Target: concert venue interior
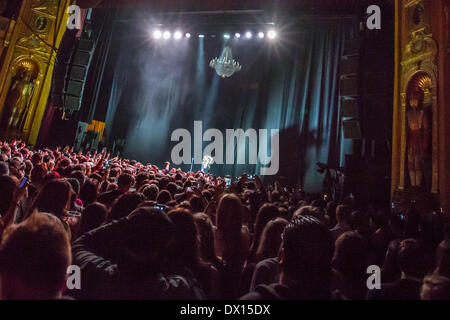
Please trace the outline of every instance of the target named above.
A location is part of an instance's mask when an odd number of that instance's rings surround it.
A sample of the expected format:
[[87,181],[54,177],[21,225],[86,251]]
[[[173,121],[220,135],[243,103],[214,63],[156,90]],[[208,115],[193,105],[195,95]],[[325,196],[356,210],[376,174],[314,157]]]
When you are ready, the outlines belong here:
[[9,299],[280,300],[450,300],[450,111],[446,107],[450,100],[450,0],[177,0],[155,1],[135,0],[0,0],[0,235],[1,299]]

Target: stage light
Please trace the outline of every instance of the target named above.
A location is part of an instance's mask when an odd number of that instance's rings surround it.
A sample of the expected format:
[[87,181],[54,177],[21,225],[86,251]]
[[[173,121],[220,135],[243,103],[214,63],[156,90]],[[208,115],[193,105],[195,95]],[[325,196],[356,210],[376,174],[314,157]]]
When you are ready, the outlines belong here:
[[242,37],[241,36],[240,33],[235,33],[235,37],[238,38]]
[[276,34],[277,35],[275,31],[273,30],[269,30],[267,34],[267,35],[269,39],[273,39],[276,38]]
[[248,33],[247,31],[245,35],[246,37],[248,39],[252,38],[252,34],[249,30]]
[[230,37],[230,35],[226,33],[225,35],[224,33],[224,38],[227,39],[231,38]]
[[177,40],[181,39],[182,35],[183,34],[179,31],[176,31],[174,34],[174,38]]
[[199,38],[203,38],[206,36],[203,34],[199,34],[198,36]]
[[191,34],[189,33],[187,33],[185,34],[186,38],[190,38],[191,36]]
[[264,39],[264,33],[263,32],[259,32],[258,34],[258,38],[262,39],[263,37]]
[[171,37],[171,32],[167,31],[166,30],[163,34],[163,38],[166,39],[170,39]]
[[155,30],[153,33],[153,37],[156,39],[160,39],[162,36],[162,34],[160,30]]

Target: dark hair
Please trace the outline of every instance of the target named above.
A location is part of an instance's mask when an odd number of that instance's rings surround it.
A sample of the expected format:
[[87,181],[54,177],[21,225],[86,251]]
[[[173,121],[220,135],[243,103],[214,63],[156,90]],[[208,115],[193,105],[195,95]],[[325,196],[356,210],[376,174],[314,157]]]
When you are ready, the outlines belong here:
[[335,243],[335,250],[333,260],[333,267],[339,272],[346,283],[346,289],[343,293],[347,298],[359,300],[364,299],[367,293],[366,280],[367,276],[366,272],[368,261],[368,248],[361,235],[354,231],[350,231],[344,233],[339,236]]
[[[40,213],[35,213],[30,218],[19,224],[11,227],[5,230],[0,252],[0,272],[8,276],[14,275],[19,278],[29,286],[36,289],[41,292],[44,296],[34,298],[48,299],[55,298],[63,286],[67,270],[71,260],[70,245],[68,235],[60,221],[51,215]],[[30,297],[6,297],[14,299],[26,299]]]
[[14,189],[15,189],[17,182],[11,177],[6,175],[2,175],[0,178],[0,216],[2,216],[6,213],[9,208],[10,207]]
[[241,253],[242,237],[241,231],[242,227],[242,204],[240,198],[233,194],[225,194],[220,200],[217,207],[216,222],[216,226],[219,231],[222,232],[224,239],[224,248],[223,259],[228,265],[238,267]]
[[425,255],[425,251],[418,241],[414,239],[406,239],[401,241],[398,248],[397,259],[398,265],[401,271],[407,275],[412,276],[418,278],[423,278],[427,272],[427,265]]
[[118,188],[121,189],[127,188],[132,186],[135,180],[134,180],[133,176],[127,173],[122,173],[118,178]]
[[286,219],[280,218],[275,218],[267,223],[261,235],[260,242],[257,250],[255,256],[255,262],[258,262],[268,258],[272,258],[277,256],[279,250],[281,245],[281,236],[288,222]]
[[98,196],[98,185],[94,182],[90,180],[86,180],[84,184],[81,186],[80,191],[79,197],[83,202],[85,206],[96,201]]
[[193,216],[196,225],[199,238],[199,251],[200,255],[205,262],[211,263],[216,266],[220,263],[215,251],[215,246],[214,237],[213,224],[211,220],[207,214],[203,213],[195,213]]
[[0,175],[9,175],[9,167],[7,163],[3,161],[0,161]]
[[154,184],[149,184],[151,185],[146,186],[142,191],[145,196],[146,196],[147,200],[156,201],[159,191],[159,187]]
[[169,191],[165,190],[161,190],[158,195],[156,201],[160,204],[165,204],[171,201],[172,199],[172,197]]
[[203,212],[204,210],[204,206],[203,202],[201,198],[195,195],[193,195],[189,201],[192,212],[196,213],[197,212]]
[[47,182],[42,188],[38,194],[30,210],[29,215],[36,209],[37,209],[41,212],[51,213],[60,218],[64,215],[70,200],[73,193],[72,187],[70,183],[63,179],[55,179]]
[[350,223],[351,215],[350,208],[346,205],[338,205],[336,209],[336,219],[338,223],[341,222],[345,222]]
[[329,298],[330,292],[331,262],[334,248],[332,236],[328,228],[315,217],[299,215],[292,220],[286,227],[283,233],[283,239],[282,246],[284,254],[284,258],[281,265],[283,271],[292,279],[301,284],[303,292],[308,294],[309,299],[325,299]]
[[169,247],[168,250],[168,263],[173,265],[178,263],[182,266],[188,267],[193,271],[201,263],[198,255],[197,238],[197,230],[194,221],[194,219],[190,211],[186,209],[179,208],[169,211],[168,215],[175,226],[175,239]]
[[[147,274],[150,272],[154,274],[159,273],[166,257],[166,252],[168,247],[173,240],[175,235],[175,226],[168,216],[163,212],[155,208],[149,207],[141,207],[134,210],[128,217],[124,232],[123,243],[124,249],[133,253],[124,259],[119,261],[119,269],[125,263],[128,267],[132,266],[132,271]],[[133,259],[134,256],[142,257],[139,259]]]
[[112,207],[108,216],[108,221],[119,219],[128,216],[131,212],[137,208],[139,204],[145,200],[145,198],[143,194],[136,192],[132,192],[134,193],[124,194],[117,198]]
[[105,205],[97,202],[95,202],[88,205],[83,212],[81,220],[79,235],[81,235],[96,228],[100,226],[105,222],[107,215],[107,209]]
[[278,217],[279,215],[279,211],[277,207],[271,204],[267,203],[262,206],[259,209],[256,217],[254,238],[251,246],[247,260],[253,262],[255,258],[255,255],[259,245],[263,231],[266,225],[269,221]]

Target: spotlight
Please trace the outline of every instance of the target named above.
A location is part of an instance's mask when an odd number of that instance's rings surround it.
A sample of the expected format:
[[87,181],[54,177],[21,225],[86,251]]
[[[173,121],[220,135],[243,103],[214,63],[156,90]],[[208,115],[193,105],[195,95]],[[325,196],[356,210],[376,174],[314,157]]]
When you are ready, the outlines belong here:
[[247,33],[246,31],[245,37],[248,39],[252,38],[252,34],[249,30]]
[[186,38],[190,38],[191,36],[191,34],[189,33],[187,33],[185,34]]
[[235,37],[238,38],[242,37],[241,36],[240,33],[235,33]]
[[273,39],[276,38],[276,34],[277,35],[275,31],[273,30],[269,30],[267,34],[267,35],[269,39]]
[[160,30],[155,30],[153,33],[153,37],[156,39],[160,39],[162,36],[162,34]]
[[231,38],[230,37],[230,35],[226,33],[225,35],[224,33],[224,38],[227,39]]
[[170,39],[171,37],[171,33],[169,31],[165,31],[163,34],[163,38],[166,39]]
[[179,31],[176,31],[174,34],[174,38],[177,40],[181,39],[182,35],[183,34]]
[[259,32],[258,34],[258,38],[262,39],[263,37],[264,39],[264,33],[263,32]]
[[198,36],[199,38],[203,38],[206,36],[203,34],[199,34]]

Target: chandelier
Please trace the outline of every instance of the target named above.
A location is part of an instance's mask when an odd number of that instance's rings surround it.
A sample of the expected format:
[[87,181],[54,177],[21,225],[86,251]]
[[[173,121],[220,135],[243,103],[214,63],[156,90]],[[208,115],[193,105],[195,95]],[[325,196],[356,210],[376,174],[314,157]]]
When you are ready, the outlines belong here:
[[210,67],[214,69],[219,76],[223,78],[229,77],[236,72],[241,70],[241,66],[238,62],[234,60],[232,55],[232,51],[230,47],[226,46],[221,54],[220,58],[215,58],[210,61]]

